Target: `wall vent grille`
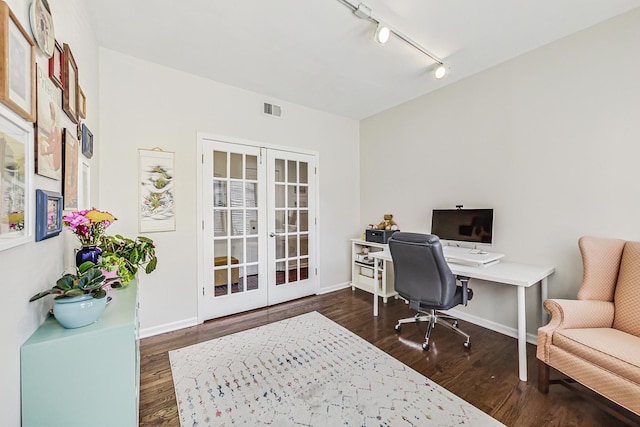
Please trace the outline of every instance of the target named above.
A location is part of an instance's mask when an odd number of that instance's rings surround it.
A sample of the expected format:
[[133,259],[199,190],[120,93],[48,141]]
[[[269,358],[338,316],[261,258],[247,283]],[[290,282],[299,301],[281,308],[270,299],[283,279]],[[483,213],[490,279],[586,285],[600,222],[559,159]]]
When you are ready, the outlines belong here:
[[264,108],[263,110],[264,114],[276,117],[281,117],[282,113],[282,109],[281,106],[276,105],[264,102]]

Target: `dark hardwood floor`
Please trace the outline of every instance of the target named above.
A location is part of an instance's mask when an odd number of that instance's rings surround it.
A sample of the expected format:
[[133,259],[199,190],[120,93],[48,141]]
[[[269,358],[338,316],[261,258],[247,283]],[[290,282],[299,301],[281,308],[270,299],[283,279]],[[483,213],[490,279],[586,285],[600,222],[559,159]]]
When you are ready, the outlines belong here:
[[430,349],[427,353],[420,348],[427,325],[405,325],[400,333],[395,332],[394,326],[398,318],[410,317],[414,315],[401,300],[390,299],[388,304],[380,304],[380,314],[376,319],[372,315],[371,295],[359,290],[346,289],[324,295],[309,297],[279,305],[206,322],[201,325],[141,340],[140,411],[140,426],[179,426],[177,409],[168,355],[168,351],[216,338],[315,310],[353,332],[508,426],[566,426],[587,427],[604,426],[611,427],[628,425],[561,385],[551,385],[549,394],[545,395],[537,392],[537,367],[534,346],[528,344],[528,383],[521,382],[518,378],[517,344],[515,339],[460,320],[460,328],[471,335],[472,349],[463,349],[463,338],[441,326],[433,330]]

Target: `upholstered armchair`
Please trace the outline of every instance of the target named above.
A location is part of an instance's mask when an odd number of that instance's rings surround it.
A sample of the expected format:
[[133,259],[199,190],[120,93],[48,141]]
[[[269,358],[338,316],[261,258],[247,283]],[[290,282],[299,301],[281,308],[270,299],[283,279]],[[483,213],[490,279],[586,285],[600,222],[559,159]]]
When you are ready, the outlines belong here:
[[538,329],[538,341],[537,352],[539,375],[538,389],[547,394],[549,387],[549,366],[601,395],[640,416],[640,242],[590,237],[583,237],[578,241],[583,263],[583,280],[576,300],[550,299],[544,302],[544,308],[551,316],[550,323]]

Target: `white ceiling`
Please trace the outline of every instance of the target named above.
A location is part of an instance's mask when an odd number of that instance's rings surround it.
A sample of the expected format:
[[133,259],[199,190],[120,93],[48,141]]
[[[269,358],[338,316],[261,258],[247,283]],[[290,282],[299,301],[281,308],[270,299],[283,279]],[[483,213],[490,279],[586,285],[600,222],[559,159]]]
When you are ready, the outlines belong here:
[[[382,47],[373,40],[374,23],[356,17],[346,6],[334,0],[86,0],[100,46],[264,95],[265,101],[282,100],[357,119],[364,118],[434,90],[538,47],[640,6],[639,0],[366,0],[374,15],[400,31],[445,61],[450,74],[440,81],[432,77],[433,61],[395,37]],[[360,0],[348,0],[355,5]]]

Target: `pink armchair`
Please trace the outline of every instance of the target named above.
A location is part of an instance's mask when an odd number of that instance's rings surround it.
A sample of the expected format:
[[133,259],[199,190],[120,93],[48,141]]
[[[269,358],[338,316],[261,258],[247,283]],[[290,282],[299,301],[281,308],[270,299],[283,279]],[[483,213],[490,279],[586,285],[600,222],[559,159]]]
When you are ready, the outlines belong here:
[[549,385],[549,367],[552,367],[601,395],[640,416],[640,242],[590,237],[582,237],[579,242],[584,267],[583,280],[576,300],[548,299],[544,304],[545,310],[551,314],[551,320],[547,325],[538,329],[538,387],[541,392],[548,393]]

